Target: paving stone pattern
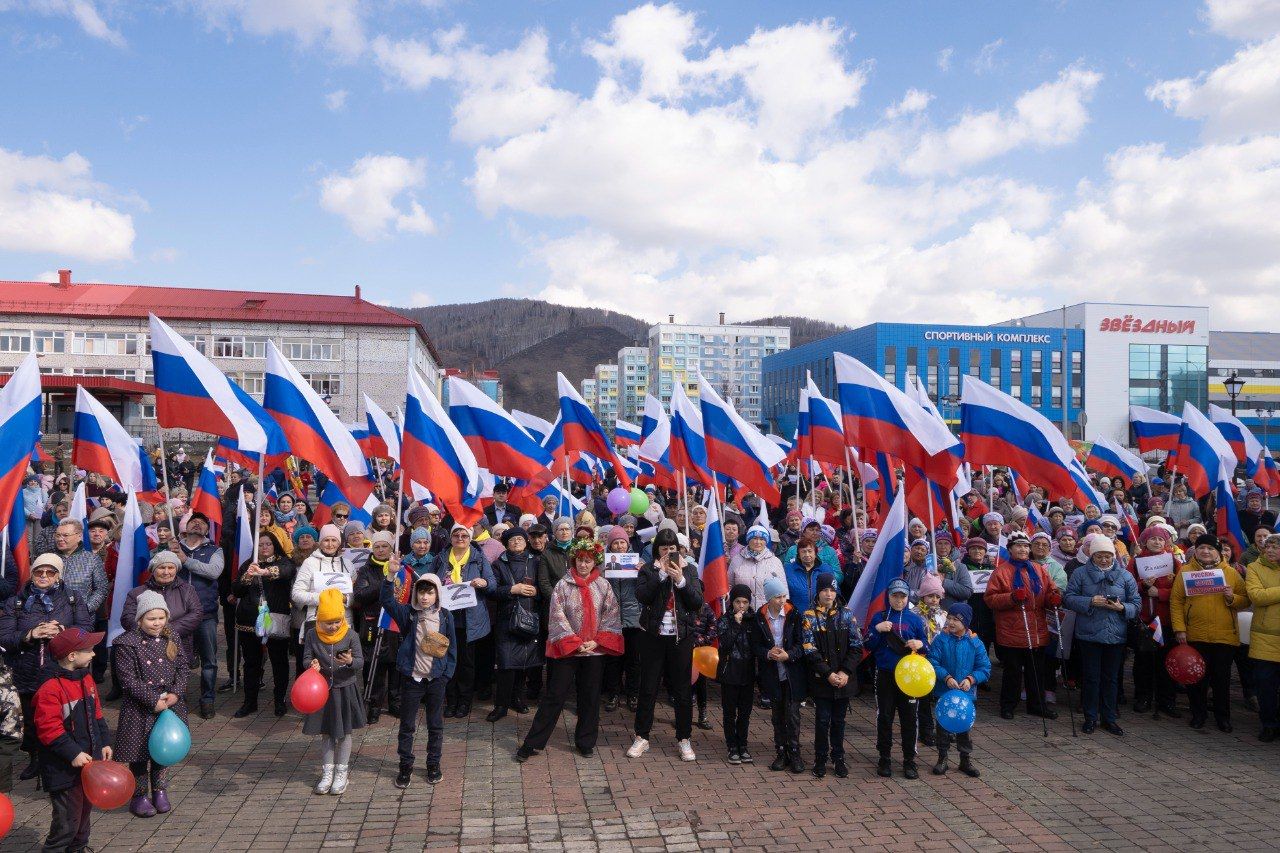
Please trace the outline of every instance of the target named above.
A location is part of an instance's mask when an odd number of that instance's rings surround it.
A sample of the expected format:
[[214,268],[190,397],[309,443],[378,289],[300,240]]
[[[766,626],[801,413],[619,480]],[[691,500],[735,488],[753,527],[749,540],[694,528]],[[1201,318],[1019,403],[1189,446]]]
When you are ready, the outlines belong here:
[[[489,704],[479,703],[468,721],[447,720],[443,783],[433,787],[424,782],[425,743],[416,744],[420,762],[409,790],[395,789],[397,720],[387,717],[357,734],[350,787],[342,797],[312,795],[318,768],[318,743],[302,735],[297,713],[276,720],[269,709],[244,721],[230,719],[239,699],[221,692],[214,720],[192,719],[194,751],[171,775],[172,813],[151,819],[133,818],[126,809],[95,814],[91,847],[109,851],[392,851],[449,850],[508,851],[861,850],[1275,850],[1280,746],[1255,741],[1256,716],[1236,705],[1234,734],[1192,730],[1182,721],[1125,715],[1123,740],[1102,732],[1073,738],[1065,706],[1045,739],[1038,718],[998,719],[991,692],[982,695],[975,734],[980,780],[951,772],[942,778],[928,774],[935,753],[922,748],[919,781],[903,780],[895,755],[895,778],[882,780],[874,772],[874,707],[871,695],[853,700],[847,734],[850,778],[772,773],[768,712],[754,711],[752,727],[753,766],[728,766],[712,687],[713,732],[695,731],[696,763],[680,762],[670,728],[671,708],[660,707],[651,751],[639,761],[625,758],[631,716],[623,709],[605,716],[597,754],[586,759],[571,749],[572,714],[567,713],[548,750],[520,766],[511,757],[532,716],[512,714],[495,725],[483,721]],[[37,851],[49,824],[48,801],[26,781],[13,792],[17,821],[0,851]],[[803,744],[811,759],[812,714],[804,711]]]

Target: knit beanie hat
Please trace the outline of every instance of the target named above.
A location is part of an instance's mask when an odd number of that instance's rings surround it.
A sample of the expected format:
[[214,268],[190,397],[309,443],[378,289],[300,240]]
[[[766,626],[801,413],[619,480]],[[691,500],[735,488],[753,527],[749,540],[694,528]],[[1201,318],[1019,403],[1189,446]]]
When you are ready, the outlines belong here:
[[516,526],[517,527],[510,527],[502,532],[501,539],[503,545],[509,547],[511,542],[517,538],[524,540],[527,546],[527,533],[524,528]]
[[321,591],[315,617],[318,622],[337,621],[345,618],[345,606],[342,591],[331,587]]
[[153,590],[147,589],[137,597],[136,618],[140,619],[142,617],[151,610],[163,610],[167,616],[170,615],[170,609],[162,594]]
[[635,516],[629,513],[626,513],[619,517],[616,523],[620,526],[624,526],[629,525],[636,526],[638,522]]
[[170,550],[165,549],[156,552],[151,558],[148,565],[149,570],[152,571],[160,565],[169,564],[181,568],[182,564],[182,559],[176,554]]
[[419,541],[430,541],[431,535],[427,528],[415,528],[410,534],[410,544]]
[[815,595],[815,599],[817,594],[825,590],[829,589],[834,591],[836,589],[835,582],[835,577],[833,573],[829,572],[820,572],[816,578]]
[[309,535],[314,539],[319,540],[319,534],[315,527],[308,525],[301,525],[295,528],[292,538],[295,545],[299,543],[300,536]]
[[412,526],[421,521],[427,520],[429,516],[429,510],[424,506],[419,505],[411,508],[408,512],[407,517],[408,523]]
[[731,588],[729,598],[731,604],[733,600],[740,598],[745,599],[750,603],[751,597],[751,590],[746,584],[736,584]]
[[394,546],[395,543],[393,534],[390,531],[382,530],[380,531],[375,531],[371,537],[371,544],[385,543]]
[[767,547],[771,542],[771,536],[769,531],[766,527],[759,525],[754,525],[748,530],[745,538],[747,542],[754,538],[763,538]]
[[941,597],[945,594],[942,583],[936,574],[928,573],[923,578],[920,584],[918,592],[918,596],[922,598],[927,595],[935,594]]
[[342,537],[344,542],[352,535],[357,532],[363,534],[365,529],[363,524],[358,521],[353,520],[347,522],[342,529]]
[[769,577],[764,584],[764,592],[766,599],[771,599],[780,595],[787,595],[788,591],[786,583],[778,577]]
[[342,533],[336,525],[332,524],[325,524],[321,529],[319,537],[319,540],[330,538],[342,540]]
[[952,605],[947,611],[948,615],[956,618],[960,620],[966,630],[970,627],[973,617],[973,611],[971,606],[963,602],[959,602]]
[[630,540],[625,529],[620,524],[612,526],[605,538],[605,542],[606,550],[614,540],[620,540],[629,543]]

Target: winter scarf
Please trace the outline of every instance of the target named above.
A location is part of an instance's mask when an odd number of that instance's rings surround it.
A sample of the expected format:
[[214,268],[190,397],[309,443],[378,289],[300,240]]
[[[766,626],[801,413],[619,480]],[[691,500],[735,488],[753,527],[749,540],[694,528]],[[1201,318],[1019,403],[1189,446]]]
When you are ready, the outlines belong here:
[[1034,598],[1040,594],[1042,587],[1039,575],[1031,564],[1030,560],[1016,560],[1010,559],[1010,563],[1014,568],[1014,575],[1012,585],[1013,589],[1020,589],[1029,584],[1031,591],[1031,597]]
[[62,582],[59,581],[46,590],[41,590],[32,584],[28,587],[29,593],[23,605],[24,612],[31,613],[37,602],[46,614],[52,612],[54,605],[50,594],[62,590]]

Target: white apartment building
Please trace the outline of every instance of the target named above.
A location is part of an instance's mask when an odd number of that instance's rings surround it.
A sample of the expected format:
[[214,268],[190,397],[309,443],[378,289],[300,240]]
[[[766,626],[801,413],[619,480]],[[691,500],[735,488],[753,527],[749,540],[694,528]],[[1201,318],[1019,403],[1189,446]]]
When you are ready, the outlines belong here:
[[603,427],[611,434],[613,430],[615,420],[619,415],[619,368],[617,364],[601,364],[596,366],[594,372],[596,400],[593,408]]
[[638,424],[643,416],[644,399],[649,387],[649,374],[648,351],[645,347],[634,346],[619,349],[617,361],[619,390],[618,418]]

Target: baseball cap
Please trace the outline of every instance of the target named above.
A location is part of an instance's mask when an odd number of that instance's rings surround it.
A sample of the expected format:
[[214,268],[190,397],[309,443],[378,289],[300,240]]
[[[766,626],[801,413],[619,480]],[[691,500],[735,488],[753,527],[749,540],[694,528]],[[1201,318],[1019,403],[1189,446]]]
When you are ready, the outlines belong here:
[[105,637],[105,632],[88,632],[78,627],[72,627],[64,630],[55,636],[49,643],[49,650],[55,660],[62,660],[72,652],[90,649],[94,648]]

